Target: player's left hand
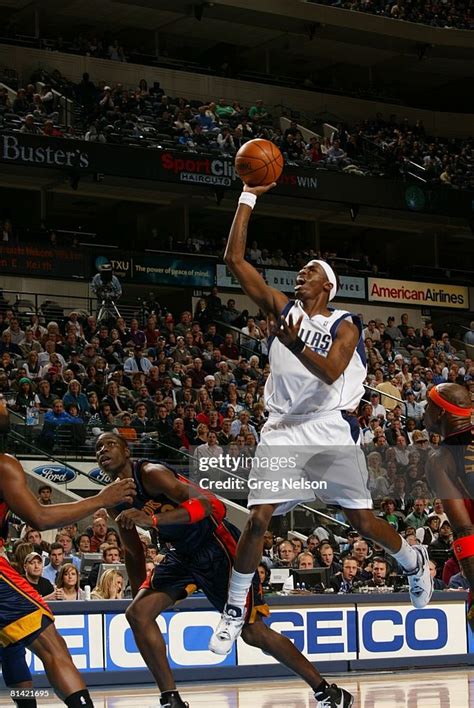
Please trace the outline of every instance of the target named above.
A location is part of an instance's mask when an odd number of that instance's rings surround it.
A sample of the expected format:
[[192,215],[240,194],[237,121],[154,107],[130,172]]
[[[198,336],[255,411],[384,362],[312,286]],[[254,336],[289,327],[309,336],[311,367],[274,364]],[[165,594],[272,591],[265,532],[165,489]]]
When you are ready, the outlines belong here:
[[128,509],[121,512],[116,518],[117,523],[124,529],[131,529],[135,526],[145,527],[153,527],[151,516],[140,510],[134,509]]
[[273,334],[287,347],[295,343],[298,337],[299,328],[303,318],[302,314],[295,323],[290,313],[288,323],[283,315],[281,316],[277,324],[273,328]]

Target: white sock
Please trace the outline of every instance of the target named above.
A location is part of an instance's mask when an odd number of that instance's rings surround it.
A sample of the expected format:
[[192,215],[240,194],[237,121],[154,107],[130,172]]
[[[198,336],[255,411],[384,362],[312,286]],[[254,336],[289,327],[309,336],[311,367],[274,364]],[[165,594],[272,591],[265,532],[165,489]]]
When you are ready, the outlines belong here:
[[418,556],[415,551],[413,547],[409,545],[405,539],[401,537],[402,544],[400,550],[396,553],[391,554],[400,565],[404,571],[409,572],[415,570],[418,564]]
[[227,603],[234,606],[238,607],[243,611],[245,607],[248,592],[254,576],[254,572],[250,573],[241,573],[233,569],[229,586],[229,591]]

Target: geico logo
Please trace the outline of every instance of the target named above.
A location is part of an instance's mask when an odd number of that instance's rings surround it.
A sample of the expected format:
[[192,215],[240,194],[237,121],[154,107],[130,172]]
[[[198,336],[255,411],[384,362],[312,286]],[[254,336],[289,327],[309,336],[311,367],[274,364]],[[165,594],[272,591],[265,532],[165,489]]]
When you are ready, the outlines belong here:
[[290,639],[299,650],[310,655],[315,654],[357,652],[357,641],[356,610],[319,610],[311,611],[307,610],[303,613],[296,611],[273,611],[266,622],[271,628]]
[[[181,667],[227,665],[235,665],[235,648],[228,657],[216,655],[209,651],[207,645],[213,629],[218,622],[219,616],[216,611],[188,612],[183,611],[176,613],[165,613],[158,618],[157,622],[167,646],[167,654],[172,668]],[[133,635],[125,616],[121,614],[108,618],[106,629],[106,644],[107,648],[106,669],[133,669],[144,668],[145,665],[136,645]]]
[[361,641],[366,650],[373,652],[395,652],[400,650],[405,646],[414,651],[428,651],[439,650],[446,646],[448,639],[448,623],[446,613],[441,610],[433,608],[426,608],[422,610],[411,609],[404,618],[399,611],[386,609],[369,611],[362,617],[362,634]]

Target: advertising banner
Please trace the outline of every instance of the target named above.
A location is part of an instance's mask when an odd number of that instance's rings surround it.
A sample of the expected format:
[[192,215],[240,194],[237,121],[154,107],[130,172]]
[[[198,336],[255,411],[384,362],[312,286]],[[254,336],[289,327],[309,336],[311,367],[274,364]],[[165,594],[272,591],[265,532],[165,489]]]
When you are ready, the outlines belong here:
[[[268,285],[288,294],[293,294],[297,274],[297,270],[286,270],[267,267],[261,267],[257,266],[268,284]],[[356,299],[364,300],[366,297],[365,278],[359,277],[343,275],[339,277],[340,286],[338,291],[337,298]],[[225,264],[217,264],[216,269],[217,287],[241,289],[241,285]]]
[[[352,602],[342,605],[285,606],[271,607],[271,616],[264,621],[275,630],[289,638],[312,662],[367,659],[386,659],[411,658],[416,667],[416,658],[465,655],[467,648],[465,602],[460,601],[433,604],[419,611],[407,603],[367,604]],[[111,611],[106,613],[58,615],[55,624],[66,642],[77,667],[84,672],[117,672],[135,670],[144,670],[145,666],[124,613]],[[178,611],[164,612],[157,621],[167,647],[167,655],[172,668],[185,669],[207,667],[206,676],[211,680],[213,667],[238,667],[263,666],[277,663],[273,658],[239,640],[228,656],[217,655],[207,650],[210,636],[219,619],[219,613],[211,608],[188,610],[182,604]],[[45,673],[42,662],[28,651],[27,660],[33,674]]]
[[377,605],[358,605],[359,659],[380,658],[409,657],[426,655],[430,656],[464,654],[467,649],[467,635],[464,602],[441,605],[432,604],[420,610],[409,606]]
[[469,309],[469,289],[462,286],[416,282],[378,278],[368,278],[368,297],[369,301],[393,304],[405,304],[421,306],[465,309]]
[[54,248],[40,245],[9,245],[2,243],[0,247],[0,269],[5,274],[12,275],[19,274],[27,276],[43,276],[67,278],[88,275],[89,269],[86,257],[77,249]]
[[[241,190],[242,183],[235,173],[232,157],[170,150],[163,150],[98,143],[31,135],[0,133],[0,163],[47,169],[65,170],[77,177],[89,173],[99,173],[127,178],[143,179],[222,189]],[[470,217],[473,212],[473,196],[469,191],[451,190],[425,185],[408,184],[401,180],[395,180],[367,176],[363,177],[325,170],[317,170],[310,164],[302,166],[285,166],[274,193],[284,196],[308,198],[340,203],[375,206],[381,208]]]
[[108,257],[102,254],[94,254],[92,258],[92,266],[96,271],[104,262],[110,262],[117,277],[124,283],[143,283],[158,286],[193,287],[212,288],[215,283],[215,263],[208,259],[190,256],[177,256],[173,254],[145,252],[147,253],[124,253],[118,258]]
[[215,263],[200,258],[168,256],[160,254],[153,254],[147,253],[142,255],[136,254],[133,259],[132,278],[133,282],[137,282],[180,287],[213,287],[215,283]]

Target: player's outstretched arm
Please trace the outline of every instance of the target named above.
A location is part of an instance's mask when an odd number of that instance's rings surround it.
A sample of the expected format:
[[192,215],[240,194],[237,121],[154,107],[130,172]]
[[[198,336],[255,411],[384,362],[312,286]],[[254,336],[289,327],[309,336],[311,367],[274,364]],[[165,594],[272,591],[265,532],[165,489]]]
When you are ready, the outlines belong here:
[[313,351],[302,342],[298,335],[301,318],[294,323],[290,315],[288,323],[282,316],[275,329],[275,334],[282,342],[301,362],[309,371],[329,385],[333,384],[346,369],[353,355],[360,336],[357,326],[347,321],[342,321],[338,327],[336,337],[326,358]]
[[142,483],[147,493],[152,497],[163,494],[174,502],[180,504],[178,508],[163,511],[154,517],[140,510],[131,509],[121,512],[117,517],[117,522],[122,528],[129,529],[136,525],[144,527],[158,527],[177,524],[189,524],[199,519],[193,519],[188,505],[191,499],[199,504],[201,518],[212,515],[212,506],[210,500],[195,488],[178,480],[172,472],[164,466],[150,463],[143,466],[142,471]]
[[[119,534],[124,550],[124,559],[133,597],[137,594],[146,577],[145,553],[138,533],[135,526],[129,529],[125,529],[119,523],[118,528]],[[114,510],[110,510],[109,513],[112,518],[117,519],[118,513]]]
[[[244,291],[266,314],[271,313],[279,314],[289,300],[284,294],[277,290],[268,286],[256,268],[245,260],[245,255],[248,226],[252,212],[252,208],[245,204],[239,204],[236,211],[229,235],[226,250],[224,256],[224,261],[240,283]],[[252,194],[258,197],[270,190],[275,184],[262,187],[251,188],[244,184],[244,192]]]
[[31,526],[39,530],[43,530],[60,527],[77,521],[92,514],[100,508],[110,508],[123,503],[132,503],[135,495],[135,485],[132,479],[119,480],[104,488],[99,494],[80,501],[68,503],[47,505],[41,505],[28,487],[25,473],[20,463],[13,456],[3,454],[0,458],[0,492],[3,499],[14,513]]

